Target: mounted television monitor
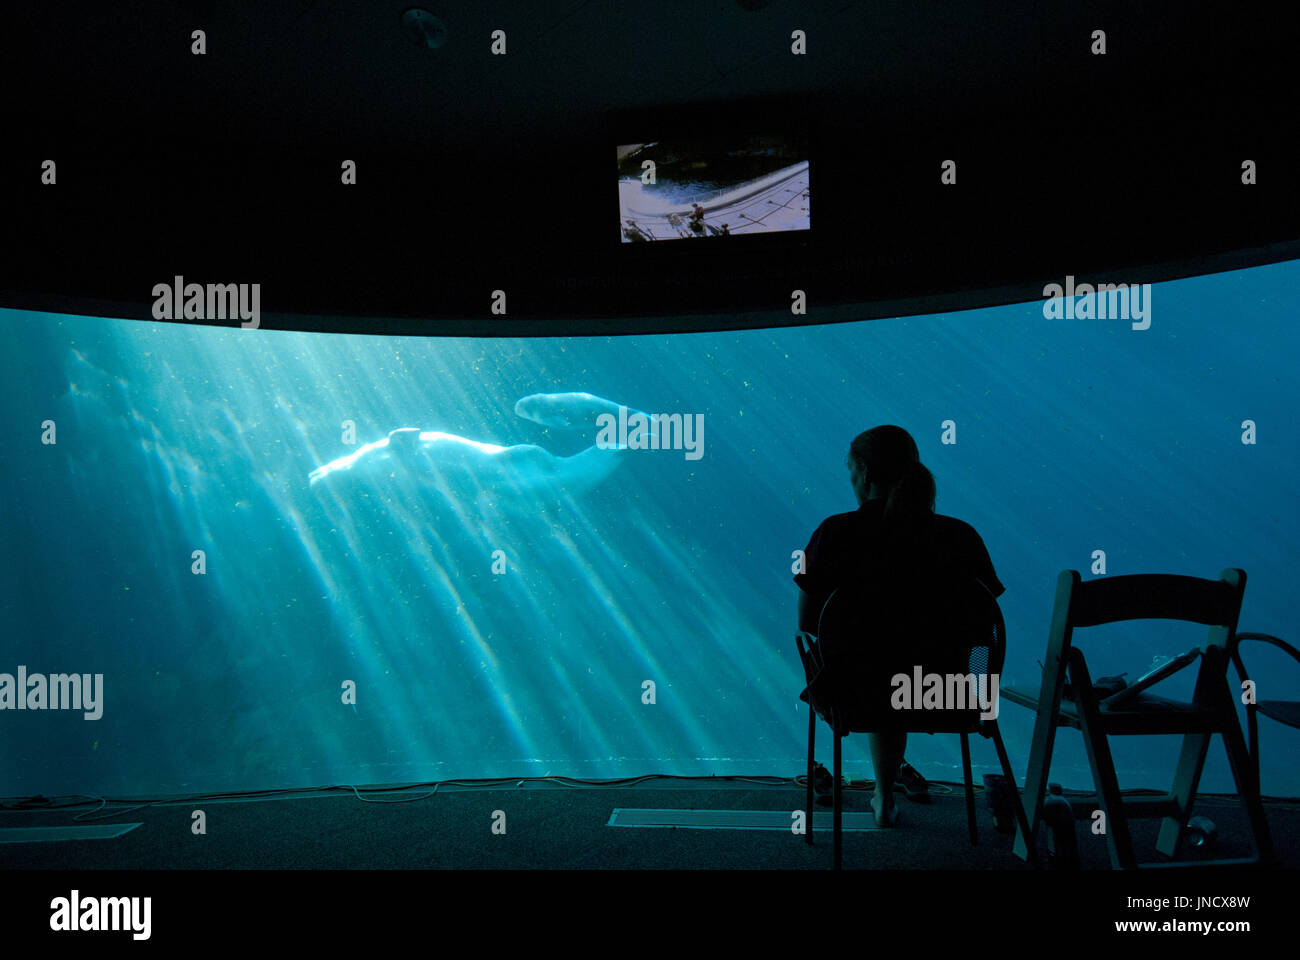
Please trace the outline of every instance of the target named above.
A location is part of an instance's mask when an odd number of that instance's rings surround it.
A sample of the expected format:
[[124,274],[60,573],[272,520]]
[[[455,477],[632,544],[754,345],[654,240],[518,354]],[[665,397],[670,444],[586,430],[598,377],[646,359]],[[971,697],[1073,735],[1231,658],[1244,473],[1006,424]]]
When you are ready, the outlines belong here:
[[687,137],[617,145],[620,241],[626,243],[698,239],[721,241],[727,237],[809,230],[811,226],[810,175],[807,145],[801,138],[774,134]]

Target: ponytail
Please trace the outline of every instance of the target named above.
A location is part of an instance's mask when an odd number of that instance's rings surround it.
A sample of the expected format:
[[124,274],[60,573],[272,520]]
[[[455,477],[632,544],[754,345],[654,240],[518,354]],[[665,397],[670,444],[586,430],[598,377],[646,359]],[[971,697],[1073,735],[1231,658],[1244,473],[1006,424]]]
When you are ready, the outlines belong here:
[[932,474],[918,459],[906,463],[899,478],[887,495],[884,511],[885,527],[899,530],[916,528],[925,524],[933,514],[936,495],[936,485]]
[[915,441],[907,431],[898,426],[882,425],[860,434],[851,444],[850,455],[864,468],[872,482],[880,487],[885,497],[883,524],[887,536],[910,539],[925,532],[933,515],[936,496],[936,485],[932,474],[920,461]]

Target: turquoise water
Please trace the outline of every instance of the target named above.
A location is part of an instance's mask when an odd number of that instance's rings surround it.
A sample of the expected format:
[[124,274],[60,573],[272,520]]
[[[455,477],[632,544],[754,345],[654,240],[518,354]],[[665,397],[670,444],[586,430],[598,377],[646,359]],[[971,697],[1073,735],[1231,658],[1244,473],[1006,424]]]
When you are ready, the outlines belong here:
[[[1297,640],[1293,579],[1299,566],[1294,364],[1300,353],[1300,264],[1288,263],[1154,286],[1151,329],[1135,332],[1127,320],[1044,320],[1041,302],[937,316],[740,333],[556,340],[403,339],[208,328],[1,311],[0,404],[7,430],[1,488],[3,671],[103,673],[105,696],[100,720],[65,711],[0,711],[0,795],[77,793],[123,795],[549,774],[600,778],[648,773],[797,775],[807,732],[797,657],[791,557],[825,516],[855,507],[843,460],[852,436],[881,422],[908,427],[939,484],[938,511],[969,521],[983,536],[1002,582],[1010,647],[1004,683],[1037,683],[1059,570],[1089,571],[1094,549],[1106,551],[1107,573],[1172,572],[1212,578],[1229,565],[1249,572],[1241,627]],[[587,491],[482,489],[470,464],[435,476],[395,458],[311,487],[310,471],[402,426],[574,455],[591,439],[515,415],[521,396],[580,390],[646,411],[704,415],[703,457],[691,461],[680,451],[629,451],[605,480]],[[1095,676],[1143,669],[1204,639],[1204,627],[1152,621],[1078,633]],[[1115,740],[1123,787],[1167,787],[1178,750],[1174,738]],[[1300,795],[1296,733],[1262,718],[1265,792]],[[959,778],[957,737],[913,735],[907,757],[931,779]],[[1248,646],[1261,697],[1298,698],[1300,666]],[[1080,788],[1091,783],[1077,733],[1062,732],[1052,778]],[[1019,778],[1027,765],[1032,714],[1004,703],[1001,721]],[[1211,748],[1203,789],[1232,789],[1219,743]],[[846,771],[870,775],[864,737],[846,741]],[[974,744],[977,773],[997,768],[991,744]],[[956,421],[957,444],[940,443],[942,421]],[[1245,419],[1257,423],[1258,444],[1240,442]],[[56,423],[57,444],[40,443],[44,420]],[[341,442],[346,420],[356,422],[356,445]],[[206,573],[193,573],[193,551],[205,551]],[[1188,693],[1191,677],[1177,677],[1170,693]]]

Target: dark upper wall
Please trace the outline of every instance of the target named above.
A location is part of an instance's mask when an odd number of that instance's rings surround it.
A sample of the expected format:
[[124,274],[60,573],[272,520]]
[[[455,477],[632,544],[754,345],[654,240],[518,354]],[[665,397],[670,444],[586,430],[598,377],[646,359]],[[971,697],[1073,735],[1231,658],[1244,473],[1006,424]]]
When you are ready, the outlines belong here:
[[[0,305],[146,318],[153,285],[179,274],[194,282],[261,282],[264,326],[359,330],[418,332],[493,334],[631,332],[854,319],[1029,298],[1063,276],[1143,282],[1300,255],[1294,62],[1286,23],[1225,1],[1158,4],[1008,0],[890,4],[776,0],[753,13],[735,1],[423,3],[448,26],[446,44],[432,51],[408,42],[399,18],[409,4],[367,0],[115,4],[11,0],[0,17],[18,49],[7,88],[18,93],[0,166],[6,209]],[[813,230],[806,234],[695,244],[615,245],[614,144],[730,125],[740,129],[805,129],[811,142]],[[507,290],[509,315],[488,314],[491,290]],[[339,185],[341,160],[359,163],[358,186]],[[939,185],[939,162],[957,160],[958,185]],[[40,162],[58,161],[58,186],[39,184]],[[1259,185],[1240,185],[1241,160],[1257,161]],[[789,314],[793,288],[808,292],[810,313]],[[1091,29],[1107,31],[1107,56],[1090,55]],[[807,32],[808,55],[790,54],[792,29]],[[190,54],[192,29],[207,31],[207,55]],[[507,55],[489,54],[492,30],[506,30]]]

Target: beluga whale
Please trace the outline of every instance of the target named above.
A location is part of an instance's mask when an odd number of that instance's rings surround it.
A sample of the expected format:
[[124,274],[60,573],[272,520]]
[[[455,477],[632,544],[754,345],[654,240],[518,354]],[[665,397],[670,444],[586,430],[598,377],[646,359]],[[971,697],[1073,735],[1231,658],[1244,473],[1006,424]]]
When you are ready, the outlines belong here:
[[[579,496],[603,482],[626,460],[627,446],[592,445],[572,456],[562,457],[536,444],[501,445],[473,440],[453,434],[403,427],[311,471],[309,485],[337,482],[345,478],[393,476],[400,472],[452,499],[491,493],[496,503],[509,506],[511,502]],[[533,394],[518,401],[514,409],[520,417],[554,428],[577,429],[594,424],[601,413],[617,414],[620,405],[588,393]]]
[[615,418],[619,417],[620,405],[589,393],[576,392],[572,393],[539,393],[524,397],[516,402],[514,410],[517,415],[549,427],[564,429],[576,429],[593,425],[600,415],[607,414]]

